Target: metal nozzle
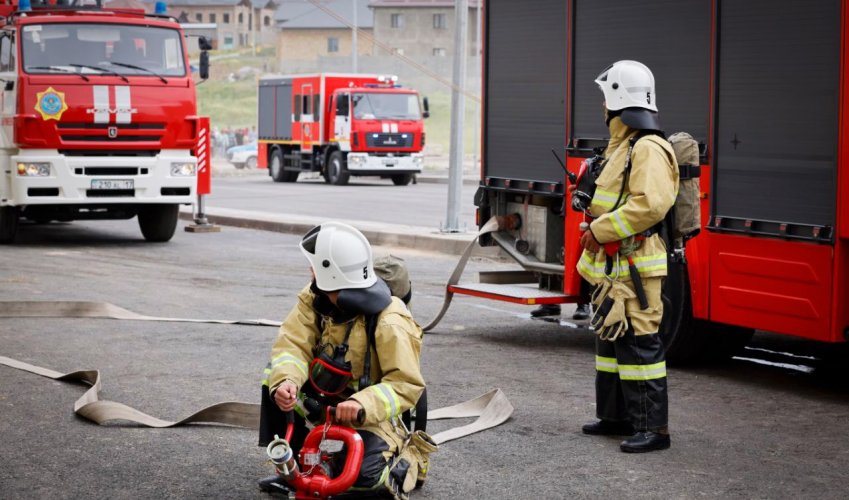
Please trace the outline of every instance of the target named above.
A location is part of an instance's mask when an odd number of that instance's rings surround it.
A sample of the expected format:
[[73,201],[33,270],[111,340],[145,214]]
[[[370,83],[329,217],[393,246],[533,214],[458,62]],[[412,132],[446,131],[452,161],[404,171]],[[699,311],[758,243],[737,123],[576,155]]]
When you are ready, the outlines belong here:
[[294,454],[289,443],[285,440],[275,435],[275,439],[268,445],[266,451],[269,458],[274,465],[278,473],[285,479],[290,479],[296,476],[298,472],[298,468],[297,463],[294,458]]

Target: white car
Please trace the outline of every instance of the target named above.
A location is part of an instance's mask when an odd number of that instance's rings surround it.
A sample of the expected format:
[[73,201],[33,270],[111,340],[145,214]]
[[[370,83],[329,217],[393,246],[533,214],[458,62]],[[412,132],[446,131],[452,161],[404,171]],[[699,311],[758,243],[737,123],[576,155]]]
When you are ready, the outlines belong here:
[[257,162],[257,150],[258,152],[257,142],[254,141],[248,144],[229,148],[226,152],[228,161],[232,163],[237,169],[242,169],[246,167],[250,169],[256,168]]

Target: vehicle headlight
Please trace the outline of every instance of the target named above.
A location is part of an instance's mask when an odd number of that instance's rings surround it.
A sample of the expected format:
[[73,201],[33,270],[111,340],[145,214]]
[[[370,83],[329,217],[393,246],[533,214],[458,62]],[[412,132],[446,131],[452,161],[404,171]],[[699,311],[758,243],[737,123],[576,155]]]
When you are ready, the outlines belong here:
[[353,165],[356,166],[363,165],[366,161],[366,157],[363,155],[349,155],[348,158],[348,163]]
[[423,161],[424,159],[423,155],[413,155],[412,158],[413,164],[419,166],[423,165]]
[[197,167],[195,163],[185,162],[176,162],[171,164],[171,176],[195,176]]
[[17,165],[17,173],[21,176],[44,177],[50,176],[51,166],[50,162],[19,162]]

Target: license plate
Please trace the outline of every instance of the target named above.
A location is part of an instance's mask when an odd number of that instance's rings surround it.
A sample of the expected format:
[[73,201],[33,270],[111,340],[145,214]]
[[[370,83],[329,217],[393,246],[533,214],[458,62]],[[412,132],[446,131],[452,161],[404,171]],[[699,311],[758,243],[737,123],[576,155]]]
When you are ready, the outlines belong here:
[[130,179],[128,180],[114,179],[93,179],[91,182],[91,190],[129,190],[134,189],[134,180]]

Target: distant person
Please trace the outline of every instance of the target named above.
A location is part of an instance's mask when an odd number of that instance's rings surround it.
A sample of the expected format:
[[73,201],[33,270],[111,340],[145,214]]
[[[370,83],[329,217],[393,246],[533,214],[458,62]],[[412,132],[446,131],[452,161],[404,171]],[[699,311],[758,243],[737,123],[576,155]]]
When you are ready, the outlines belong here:
[[[402,300],[391,295],[388,285],[375,274],[371,246],[362,233],[347,224],[327,222],[310,230],[301,241],[300,249],[310,263],[313,279],[298,295],[297,302],[282,324],[272,350],[264,386],[260,445],[265,446],[276,434],[283,435],[285,423],[279,412],[294,411],[296,426],[291,445],[296,456],[307,434],[306,420],[319,425],[325,413],[319,408],[329,405],[336,406],[336,419],[356,429],[364,441],[365,453],[354,489],[408,493],[416,481],[405,481],[408,475],[422,482],[428,465],[396,459],[401,450],[417,442],[399,421],[401,414],[415,406],[425,387],[419,363],[423,332]],[[260,481],[262,490],[281,492],[280,478],[274,476]],[[417,446],[425,458],[436,448],[424,450]],[[362,423],[357,422],[360,411],[364,417]]]
[[[598,336],[596,340],[596,409],[599,420],[582,426],[585,434],[630,436],[619,444],[623,452],[646,452],[669,448],[667,377],[664,348],[658,333],[663,314],[661,295],[662,282],[667,273],[666,247],[660,233],[660,224],[675,201],[679,182],[678,166],[671,146],[665,139],[658,120],[654,77],[649,68],[639,62],[624,60],[607,67],[595,80],[604,95],[604,117],[611,137],[604,155],[606,163],[596,182],[596,189],[589,210],[593,220],[581,236],[580,242],[584,250],[576,268],[583,277],[597,287],[592,299],[597,310],[591,322]],[[641,291],[630,278],[628,256],[632,257],[641,278]],[[621,242],[615,257],[608,256],[602,244]],[[644,292],[647,304],[640,306],[639,291]]]
[[[572,319],[580,321],[589,319],[591,313],[589,295],[590,297],[590,287],[589,283],[582,279],[580,287],[580,296],[579,300],[576,304],[576,309],[572,315]],[[530,312],[531,316],[537,318],[542,317],[557,316],[561,316],[561,308],[560,304],[543,304]]]

